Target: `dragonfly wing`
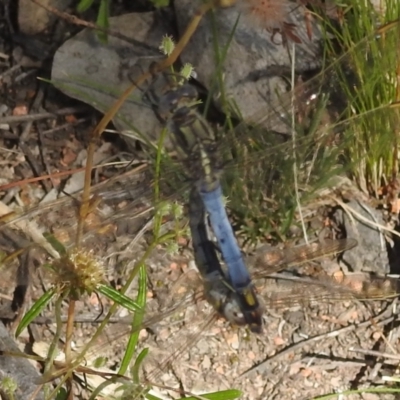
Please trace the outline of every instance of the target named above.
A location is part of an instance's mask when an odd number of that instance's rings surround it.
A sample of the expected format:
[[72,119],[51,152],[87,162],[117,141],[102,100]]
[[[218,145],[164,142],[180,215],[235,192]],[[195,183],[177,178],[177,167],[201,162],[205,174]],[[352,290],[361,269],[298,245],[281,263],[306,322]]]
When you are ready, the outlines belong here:
[[349,300],[359,300],[363,301],[391,299],[400,295],[400,285],[397,279],[393,278],[371,276],[367,274],[356,273],[347,275],[340,274],[335,277],[313,278],[286,277],[279,279],[274,283],[270,281],[265,284],[263,297],[266,308],[277,309],[287,309],[296,306],[309,307],[310,305],[324,303]]
[[[367,300],[391,298],[398,295],[400,285],[396,279],[357,274],[346,275],[340,274],[333,277],[324,276],[316,278],[282,277],[282,279],[290,282],[279,289],[269,287],[264,296],[267,307],[276,308],[285,308],[295,305],[306,305],[313,302],[343,300],[354,299]],[[357,241],[353,239],[344,239],[340,240],[327,240],[322,243],[314,243],[310,245],[302,245],[282,250],[272,250],[264,248],[260,249],[255,259],[258,264],[254,275],[255,279],[265,278],[288,267],[295,267],[307,262],[327,256],[335,255],[352,248],[357,245]]]
[[313,261],[320,258],[339,254],[356,246],[358,242],[354,239],[348,238],[349,239],[331,240],[327,239],[320,243],[307,244],[294,247],[288,247],[284,249],[272,249],[268,246],[264,246],[257,250],[257,254],[249,261],[256,267],[253,275],[254,279],[259,279],[280,271],[286,268],[298,266],[307,262]]

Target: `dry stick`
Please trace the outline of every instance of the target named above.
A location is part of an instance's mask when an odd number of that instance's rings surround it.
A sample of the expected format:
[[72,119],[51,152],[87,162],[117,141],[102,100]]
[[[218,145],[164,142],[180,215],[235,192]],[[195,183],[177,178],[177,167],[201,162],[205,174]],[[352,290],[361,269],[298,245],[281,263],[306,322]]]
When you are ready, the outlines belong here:
[[[37,111],[41,105],[43,101],[44,95],[42,86],[39,86],[39,88],[37,92],[34,100],[30,107],[29,111],[29,115],[32,111]],[[31,130],[31,128],[33,123],[32,119],[25,124],[25,125],[22,133],[20,137],[20,143],[25,142],[29,137]],[[38,170],[33,172],[38,173]]]
[[352,208],[342,201],[332,196],[328,196],[331,198],[339,205],[340,205],[353,221],[353,216],[355,216],[359,221],[363,222],[369,226],[373,228],[377,228],[380,232],[382,230],[388,232],[397,236],[400,237],[400,233],[390,228],[384,226],[380,224],[373,221],[369,220],[365,217]]
[[[34,175],[39,176],[42,174],[43,170],[42,166],[36,161],[36,157],[32,153],[31,149],[25,143],[30,136],[33,124],[32,120],[25,123],[24,126],[23,131],[19,139],[19,147],[26,157]],[[35,111],[39,108],[42,103],[44,96],[43,89],[44,88],[40,87],[34,100],[30,108],[30,113],[33,109]],[[46,180],[41,182],[47,194],[51,188]],[[39,147],[42,161],[45,165],[45,161],[43,155],[43,149],[39,142]],[[38,125],[37,127],[40,132],[40,129]]]
[[21,65],[19,64],[17,64],[11,67],[7,70],[1,74],[0,75],[0,80],[1,80],[7,76],[11,74],[21,68]]
[[89,121],[89,117],[84,117],[86,118],[80,118],[76,120],[73,122],[68,122],[64,124],[59,125],[54,128],[48,129],[40,133],[43,135],[49,135],[68,128],[71,127],[76,127],[76,126],[88,121]]
[[91,109],[86,106],[80,106],[78,107],[69,107],[58,110],[54,112],[50,112],[33,114],[18,116],[9,116],[0,118],[0,123],[3,124],[9,123],[7,124],[35,121],[43,119],[56,118],[60,116],[77,113],[85,112]]
[[[52,179],[56,178],[75,174],[84,171],[86,167],[82,167],[69,170],[51,173],[51,174],[44,175],[37,177],[29,178],[14,182],[9,183],[4,185],[0,185],[0,191],[8,190],[15,187],[28,185],[26,184],[39,181],[46,179]],[[130,174],[133,172],[137,173],[141,171],[147,167],[147,164],[142,164],[133,170],[128,172]],[[96,187],[106,186],[109,180],[97,183]],[[96,166],[95,168],[101,168],[108,165],[113,165],[109,163],[103,163]],[[118,175],[122,178],[125,175],[123,174]],[[7,203],[4,200],[3,203]]]
[[8,216],[15,216],[15,211],[10,208],[2,202],[0,200],[0,221],[6,223],[11,221],[11,226],[15,226],[22,231],[36,243],[46,250],[49,254],[55,258],[59,258],[60,257],[58,253],[50,244],[44,237],[42,233],[35,222],[31,222],[24,220],[13,222],[8,219]]
[[[371,381],[375,381],[381,369],[384,364],[382,361],[377,361],[373,366],[371,370],[368,374],[368,380]],[[397,353],[390,342],[390,339],[386,337],[382,329],[379,333],[380,333],[380,337],[384,344],[395,353]],[[392,304],[392,308],[393,314],[397,314],[396,311],[396,302],[395,300]],[[391,336],[393,332],[393,328],[389,334]]]
[[[309,369],[318,369],[319,373],[321,369],[325,370],[327,369],[331,370],[334,367],[343,366],[341,365],[350,366],[356,366],[361,367],[366,365],[367,364],[366,360],[360,360],[348,359],[338,360],[334,359],[336,360],[329,360],[329,363],[322,364],[320,363],[316,365],[312,366],[307,365]],[[319,355],[319,357],[314,356],[306,357],[305,357],[301,360],[309,363],[307,364],[313,363],[315,359],[321,360],[326,360],[329,358]]]
[[66,176],[75,174],[76,173],[81,172],[85,170],[85,166],[80,168],[76,168],[76,169],[58,172],[53,173],[36,177],[24,179],[19,181],[9,183],[4,185],[0,185],[0,189],[1,191],[6,190],[8,190],[14,187],[23,186],[27,185],[29,183],[35,182],[47,179],[51,179],[53,178]]
[[37,69],[32,69],[28,71],[22,73],[16,77],[15,76],[14,82],[15,84],[20,82],[26,78],[31,75],[33,75],[37,73]]
[[392,359],[398,361],[400,361],[400,355],[392,354],[376,351],[371,350],[367,349],[363,349],[351,347],[348,351],[360,353],[366,355],[370,355],[375,357],[379,357],[388,359]]
[[296,143],[296,137],[295,114],[295,90],[294,92],[295,84],[295,65],[296,57],[295,48],[295,43],[293,43],[292,48],[292,52],[291,83],[292,88],[291,105],[291,109],[292,113],[291,120],[291,135],[292,139],[293,161],[293,176],[297,208],[298,209],[302,227],[304,239],[307,244],[309,243],[307,233],[303,216],[299,193],[298,181],[297,174],[298,176],[296,150],[297,152]]
[[[285,349],[273,356],[263,361],[257,365],[247,370],[239,376],[243,377],[247,377],[250,373],[258,371],[266,367],[269,363],[274,362],[292,352],[302,348],[304,346],[314,342],[329,338],[336,337],[344,333],[350,332],[356,329],[360,328],[364,328],[370,326],[374,322],[378,321],[386,315],[390,309],[387,309],[377,316],[373,320],[368,320],[358,324],[353,324],[349,326],[335,330],[330,332],[315,336],[300,342],[289,347]],[[378,323],[379,325],[386,324],[394,320],[394,315],[383,320]]]
[[68,314],[66,330],[65,337],[66,338],[64,346],[65,360],[67,365],[69,364],[72,359],[72,353],[71,344],[73,337],[74,325],[75,311],[76,305],[76,301],[72,296],[69,298],[68,307]]

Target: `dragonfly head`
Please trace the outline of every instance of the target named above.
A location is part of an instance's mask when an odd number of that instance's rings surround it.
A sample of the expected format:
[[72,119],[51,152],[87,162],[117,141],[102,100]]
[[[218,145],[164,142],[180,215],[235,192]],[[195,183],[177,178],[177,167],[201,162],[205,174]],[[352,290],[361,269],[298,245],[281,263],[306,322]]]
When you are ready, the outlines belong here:
[[204,292],[207,300],[213,307],[216,311],[228,321],[234,325],[241,326],[248,326],[251,331],[255,333],[262,333],[262,317],[264,308],[259,302],[252,287],[250,287],[240,292],[236,291],[228,284],[222,280],[211,281],[205,282],[205,288]]
[[239,292],[235,290],[227,281],[219,279],[203,280],[205,298],[219,314],[225,318],[229,322],[234,325],[241,326],[248,326],[251,331],[255,333],[262,333],[262,316],[265,308],[260,304],[252,286],[249,286]]
[[230,297],[226,300],[224,308],[224,315],[227,320],[237,325],[242,326],[247,325],[252,333],[262,333],[262,316],[265,308],[259,302],[253,288],[251,287],[242,292],[231,292]]

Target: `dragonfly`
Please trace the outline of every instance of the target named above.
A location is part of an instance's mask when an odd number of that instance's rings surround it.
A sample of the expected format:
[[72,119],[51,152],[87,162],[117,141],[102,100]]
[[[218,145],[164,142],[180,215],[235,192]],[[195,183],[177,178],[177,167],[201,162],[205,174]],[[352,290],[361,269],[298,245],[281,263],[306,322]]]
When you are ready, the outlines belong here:
[[[95,203],[96,207],[86,222],[85,235],[83,245],[100,254],[115,253],[114,241],[116,234],[115,225],[122,220],[139,221],[159,206],[154,203],[154,187],[149,180],[150,171],[141,163],[134,172],[128,172],[94,186],[92,190],[93,197],[102,201]],[[273,146],[269,150],[265,150],[268,142],[264,133],[259,130],[245,130],[243,123],[224,137],[218,139],[218,150],[224,165],[224,173],[236,177],[242,172],[242,182],[249,177],[249,171],[258,171],[264,184],[277,180],[275,174],[268,178],[269,171],[276,169],[274,165],[275,157],[292,161],[290,156],[293,144],[289,141]],[[31,207],[27,210],[15,210],[3,218],[3,222],[10,227],[18,226],[37,240],[37,224],[50,227],[53,231],[60,234],[67,246],[72,242],[72,235],[76,229],[77,211],[75,197],[66,196],[50,203]],[[278,128],[286,124],[290,128],[291,113],[299,111],[300,103],[312,105],[311,98],[319,99],[319,94],[324,92],[324,77],[339,64],[334,64],[332,67],[305,84],[298,87],[271,107],[272,111],[267,113],[262,109],[262,117],[255,115],[255,120],[268,123],[269,129],[285,137],[285,133]],[[396,281],[381,279],[376,284],[362,283],[363,292],[359,293],[331,282],[319,283],[320,291],[315,293],[315,299],[372,298],[383,298],[397,295]],[[303,150],[306,155],[303,161],[312,160],[316,151],[326,145],[324,151],[340,147],[331,135],[347,125],[348,121],[340,121],[327,127],[323,127],[301,137],[297,142],[296,152]],[[181,161],[173,162],[167,155],[161,163],[162,178],[160,182],[168,199],[171,183],[174,188],[172,198],[182,194],[182,191],[193,186],[193,182],[181,177],[184,165]],[[239,325],[243,321],[237,301],[237,291],[230,280],[230,275],[219,274],[220,288],[210,293],[223,293],[222,297],[212,300],[216,304],[231,304],[234,312],[221,310],[221,314]],[[323,245],[316,249],[286,250],[274,271],[327,252]],[[263,299],[264,307],[285,307],[291,303],[301,303],[301,295],[295,290],[289,293],[275,293],[276,297]],[[255,279],[268,275],[264,264],[260,262],[261,270],[257,270],[250,276]],[[328,244],[328,248],[334,252],[346,249],[348,245],[346,241],[339,244]],[[260,178],[255,174],[249,182],[249,188]],[[388,105],[375,111],[380,112],[384,109],[389,113],[393,109]],[[200,293],[207,298],[207,292],[203,288]],[[163,317],[156,315],[153,321],[157,321]],[[252,207],[254,203],[248,202],[245,207]],[[299,284],[299,290],[305,287]],[[137,169],[141,169],[142,173],[138,173]],[[329,290],[333,286],[337,290]],[[298,103],[292,101],[297,98]],[[309,258],[303,256],[311,254]],[[191,297],[190,304],[194,301]],[[303,253],[302,257],[297,255]]]
[[[158,114],[164,117],[169,114],[167,125],[177,146],[184,155],[184,162],[187,166],[189,171],[193,171],[190,175],[195,179],[193,185],[200,196],[210,219],[212,228],[215,235],[224,260],[229,272],[229,280],[242,304],[242,311],[252,331],[260,333],[261,323],[261,310],[249,275],[231,225],[229,221],[223,201],[221,184],[219,179],[220,171],[217,160],[217,156],[214,151],[216,144],[213,131],[205,119],[192,107],[188,107],[187,104],[195,103],[198,96],[196,91],[193,87],[182,82],[177,88],[166,92],[159,101]],[[189,206],[191,215],[197,212]],[[193,193],[189,200],[190,204],[195,197]],[[184,100],[183,105],[180,99]]]

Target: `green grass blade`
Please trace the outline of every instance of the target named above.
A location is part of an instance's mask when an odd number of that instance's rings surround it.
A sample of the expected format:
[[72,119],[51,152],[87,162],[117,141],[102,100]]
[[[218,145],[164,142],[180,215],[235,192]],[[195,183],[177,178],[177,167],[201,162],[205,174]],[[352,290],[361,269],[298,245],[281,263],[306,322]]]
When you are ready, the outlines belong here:
[[[109,28],[109,11],[110,3],[109,5],[110,0],[101,0],[100,6],[96,22],[98,26],[102,28],[107,29]],[[101,43],[106,44],[107,42],[107,33],[103,31],[98,31],[97,35]]]
[[77,11],[80,13],[87,11],[92,5],[94,2],[94,0],[81,0],[78,5],[77,7]]
[[137,384],[141,383],[140,382],[140,372],[139,374],[141,364],[142,364],[145,358],[148,354],[150,349],[146,348],[142,350],[136,359],[134,364],[132,368],[132,372],[133,382]]
[[[136,349],[137,344],[140,332],[140,327],[142,324],[144,316],[144,312],[140,311],[135,313],[132,324],[132,333],[129,339],[119,371],[119,374],[125,374],[127,370],[130,365],[133,355]],[[136,302],[141,308],[141,310],[144,310],[146,305],[147,279],[147,277],[145,265],[142,265],[139,272],[139,288],[137,297]]]
[[66,255],[67,253],[67,251],[64,245],[56,239],[54,235],[50,233],[45,232],[43,235],[45,238],[53,248],[55,250],[61,255],[59,256]]
[[101,284],[97,287],[97,291],[105,296],[114,302],[130,311],[135,312],[137,311],[142,312],[143,310],[139,303],[135,301],[121,293],[117,290],[109,286]]
[[25,328],[41,313],[56,293],[56,289],[54,286],[53,288],[44,293],[33,305],[27,313],[23,317],[18,326],[16,330],[15,336],[18,337]]
[[[201,394],[201,398],[205,398],[211,400],[233,400],[241,397],[242,396],[242,392],[238,390],[232,389],[231,390],[227,390],[223,391],[204,394]],[[198,400],[198,397],[185,397],[181,399],[180,400],[186,399],[184,400]]]

